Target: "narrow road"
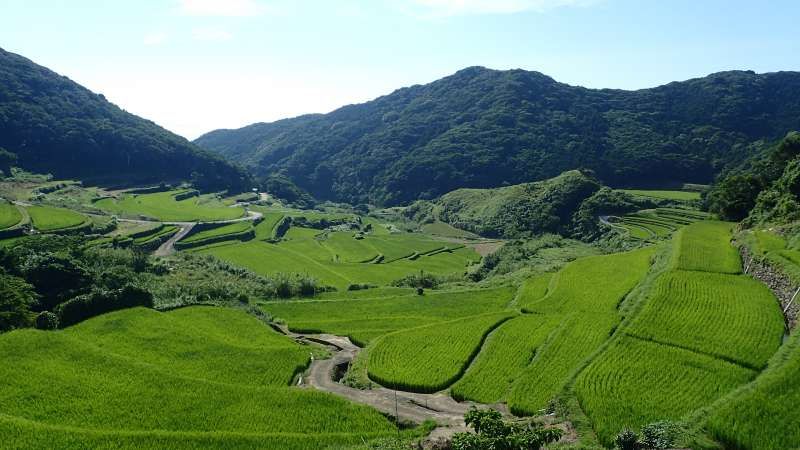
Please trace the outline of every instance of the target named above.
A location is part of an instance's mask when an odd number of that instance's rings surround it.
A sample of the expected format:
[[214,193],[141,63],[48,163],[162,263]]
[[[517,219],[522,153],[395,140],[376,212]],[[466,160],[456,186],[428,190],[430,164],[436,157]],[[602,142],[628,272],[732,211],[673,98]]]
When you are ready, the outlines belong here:
[[463,415],[473,406],[481,408],[493,407],[508,416],[508,412],[504,405],[486,405],[470,402],[458,402],[445,393],[423,394],[399,391],[379,386],[368,390],[355,389],[340,383],[333,378],[339,367],[348,367],[361,350],[346,337],[324,334],[299,334],[289,331],[287,327],[275,324],[274,328],[296,340],[326,345],[335,351],[331,359],[315,360],[311,363],[306,375],[301,381],[301,385],[337,395],[352,401],[370,406],[386,414],[399,417],[399,422],[421,423],[429,419],[435,420],[439,426],[428,439],[450,438],[454,433],[467,431]]
[[179,226],[179,230],[159,247],[154,253],[155,256],[168,256],[175,253],[174,244],[185,237],[189,233],[195,225],[194,223],[187,223]]

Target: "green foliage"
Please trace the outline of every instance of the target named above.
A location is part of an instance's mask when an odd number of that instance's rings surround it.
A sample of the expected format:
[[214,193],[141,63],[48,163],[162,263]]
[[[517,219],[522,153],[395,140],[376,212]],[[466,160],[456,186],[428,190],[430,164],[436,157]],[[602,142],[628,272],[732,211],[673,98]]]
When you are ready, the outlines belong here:
[[[60,178],[75,178],[118,185],[122,183],[133,184],[178,179],[188,180],[193,172],[197,174],[195,180],[202,189],[239,191],[251,188],[249,177],[240,169],[205,151],[151,122],[128,113],[110,103],[101,95],[96,94],[61,76],[20,56],[0,50],[0,146],[16,154],[19,166],[38,173],[51,173]],[[0,159],[0,170],[7,174],[5,167],[14,163],[6,157]]]
[[762,150],[739,167],[728,172],[719,178],[706,198],[709,210],[717,214],[723,219],[739,221],[749,216],[748,223],[785,222],[800,217],[797,199],[798,173],[800,169],[795,159],[800,153],[800,132],[790,132],[776,145]]
[[315,202],[312,196],[307,192],[299,187],[289,178],[280,174],[272,174],[261,181],[261,190],[268,193],[289,203],[301,208],[307,208],[313,206]]
[[701,196],[699,192],[675,190],[652,190],[630,189],[624,189],[623,192],[634,195],[659,199],[674,200],[684,202],[688,202],[700,200]]
[[436,392],[449,386],[459,379],[480,350],[484,340],[489,333],[512,316],[509,312],[502,312],[470,317],[454,321],[395,332],[379,338],[369,352],[368,373],[371,379],[385,386],[413,392]]
[[7,177],[12,176],[11,169],[12,166],[16,165],[18,159],[16,155],[12,153],[1,147],[0,148],[0,177],[4,176]]
[[149,291],[132,285],[126,285],[120,289],[108,290],[93,289],[90,293],[78,296],[60,304],[54,309],[59,318],[59,325],[64,326],[69,326],[98,315],[113,311],[140,306],[147,307],[153,307],[153,296]]
[[31,306],[35,303],[37,296],[32,287],[22,279],[4,274],[0,270],[0,332],[30,326],[33,316],[30,310]]
[[465,415],[465,423],[474,429],[476,433],[457,433],[453,436],[452,449],[457,450],[483,450],[487,449],[506,450],[537,450],[560,439],[563,433],[561,429],[551,428],[545,428],[533,423],[522,424],[504,421],[500,413],[495,410],[479,410],[473,407]]
[[49,311],[43,311],[36,316],[35,323],[35,328],[41,330],[56,330],[59,326],[59,319],[57,315]]
[[182,190],[145,194],[123,194],[119,199],[107,198],[95,202],[95,206],[113,213],[128,216],[144,216],[165,221],[210,221],[236,219],[244,216],[244,210],[240,207],[228,207],[212,196],[193,196],[180,200],[176,199],[188,191]]
[[487,188],[545,179],[581,166],[594,170],[602,181],[610,185],[644,186],[679,181],[707,182],[724,166],[741,161],[755,152],[752,142],[777,139],[797,125],[800,104],[792,100],[800,95],[800,76],[790,72],[766,74],[738,71],[716,73],[709,76],[639,91],[595,90],[561,84],[540,73],[518,70],[498,71],[473,66],[430,84],[406,88],[364,104],[347,106],[331,113],[253,125],[237,130],[217,130],[198,139],[197,143],[244,164],[263,176],[279,171],[319,199],[333,199],[350,203],[405,204],[417,199],[431,199],[458,188]]
[[459,189],[446,194],[436,201],[432,211],[433,217],[456,227],[468,230],[484,236],[510,238],[529,237],[545,233],[565,232],[571,222],[572,216],[584,200],[592,196],[601,187],[594,179],[579,171],[570,171],[548,180],[538,182],[491,189]]

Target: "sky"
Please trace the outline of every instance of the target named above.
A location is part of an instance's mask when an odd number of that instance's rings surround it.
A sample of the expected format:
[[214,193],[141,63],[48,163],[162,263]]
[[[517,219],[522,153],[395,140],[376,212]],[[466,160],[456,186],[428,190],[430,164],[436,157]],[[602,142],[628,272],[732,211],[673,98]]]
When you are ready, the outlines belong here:
[[800,27],[795,23],[800,11],[799,0],[198,0],[0,0],[0,47],[42,64],[105,96],[117,105],[190,139],[217,128],[237,128],[255,122],[267,122],[308,113],[325,113],[344,105],[367,101],[405,86],[430,82],[469,66],[484,66],[496,69],[520,68],[542,72],[562,82],[594,88],[638,89],[701,76],[722,70],[743,69],[764,72],[800,69]]

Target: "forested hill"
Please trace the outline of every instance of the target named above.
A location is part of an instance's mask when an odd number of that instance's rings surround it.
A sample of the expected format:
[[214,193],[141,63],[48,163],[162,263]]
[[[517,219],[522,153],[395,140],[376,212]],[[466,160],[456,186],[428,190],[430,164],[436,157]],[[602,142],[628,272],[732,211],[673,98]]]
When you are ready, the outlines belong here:
[[492,187],[544,179],[574,168],[592,168],[602,182],[615,186],[656,184],[670,181],[707,182],[726,165],[740,162],[757,151],[756,140],[777,141],[789,130],[800,128],[800,72],[758,73],[738,71],[719,73],[700,78],[637,91],[587,89],[559,83],[543,74],[521,70],[499,71],[473,66],[430,84],[405,88],[363,104],[347,106],[328,114],[304,116],[271,123],[256,124],[237,130],[218,130],[202,136],[195,142],[254,169],[261,176],[280,171],[316,197],[358,203],[401,204],[420,198],[431,198],[462,187]]
[[19,166],[32,171],[52,174],[60,178],[76,178],[91,182],[115,184],[138,183],[193,179],[200,188],[240,190],[251,186],[247,174],[230,163],[151,122],[126,112],[109,102],[103,97],[23,57],[0,49],[0,147],[16,154]]

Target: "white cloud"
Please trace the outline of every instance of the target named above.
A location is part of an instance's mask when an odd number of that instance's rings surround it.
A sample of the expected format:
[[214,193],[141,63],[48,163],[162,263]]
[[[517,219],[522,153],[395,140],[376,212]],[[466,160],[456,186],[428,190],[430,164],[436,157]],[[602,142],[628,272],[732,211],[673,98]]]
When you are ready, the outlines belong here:
[[262,4],[255,0],[179,0],[180,6],[180,10],[183,14],[195,16],[241,17],[257,16],[263,14],[267,8]]
[[168,37],[167,33],[161,32],[154,32],[148,34],[144,36],[143,43],[149,46],[159,45],[165,42]]
[[426,8],[429,13],[438,16],[445,16],[475,14],[511,14],[529,11],[542,12],[565,6],[585,6],[597,0],[411,0],[417,5]]
[[229,32],[223,29],[213,28],[197,28],[192,31],[192,36],[195,40],[206,41],[227,41],[232,39],[233,35]]

